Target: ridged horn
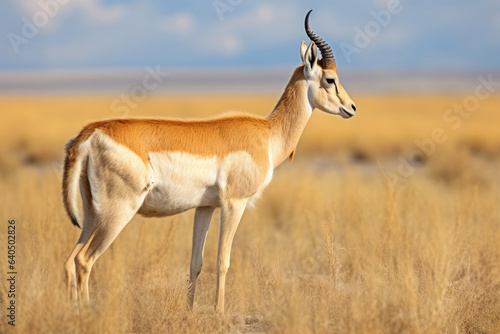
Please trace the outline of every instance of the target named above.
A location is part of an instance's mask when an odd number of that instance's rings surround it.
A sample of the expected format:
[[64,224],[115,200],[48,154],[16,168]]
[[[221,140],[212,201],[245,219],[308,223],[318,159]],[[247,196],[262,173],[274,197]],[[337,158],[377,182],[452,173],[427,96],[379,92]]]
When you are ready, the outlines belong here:
[[312,41],[314,41],[316,45],[319,49],[321,53],[323,66],[325,69],[329,69],[333,68],[335,64],[335,60],[334,55],[332,49],[327,42],[322,39],[311,30],[309,26],[309,16],[312,11],[311,9],[307,14],[305,20],[305,27],[306,33]]

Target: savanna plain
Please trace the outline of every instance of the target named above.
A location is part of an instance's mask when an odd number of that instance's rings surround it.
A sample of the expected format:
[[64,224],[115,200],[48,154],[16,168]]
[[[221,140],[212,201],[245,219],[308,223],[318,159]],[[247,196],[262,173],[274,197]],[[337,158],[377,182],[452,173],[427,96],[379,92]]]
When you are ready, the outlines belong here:
[[134,218],[94,266],[90,280],[91,307],[78,316],[66,298],[63,265],[81,232],[66,217],[61,200],[61,179],[64,144],[91,120],[122,117],[205,117],[232,110],[264,115],[271,111],[279,96],[211,96],[149,97],[127,113],[114,113],[111,97],[48,97],[24,96],[0,98],[0,260],[0,296],[1,310],[0,333],[14,331],[7,323],[7,220],[16,219],[17,314],[15,331],[22,333],[260,333],[500,333],[500,96],[492,96],[467,113],[453,114],[448,111],[464,101],[465,95],[353,95],[359,112],[349,121],[315,110],[299,144],[294,161],[278,167],[272,182],[253,208],[246,211],[235,237],[226,289],[226,313],[221,316],[214,313],[217,244],[219,223],[217,210],[208,233],[203,269],[199,278],[193,312],[185,309],[194,212],[158,219]]

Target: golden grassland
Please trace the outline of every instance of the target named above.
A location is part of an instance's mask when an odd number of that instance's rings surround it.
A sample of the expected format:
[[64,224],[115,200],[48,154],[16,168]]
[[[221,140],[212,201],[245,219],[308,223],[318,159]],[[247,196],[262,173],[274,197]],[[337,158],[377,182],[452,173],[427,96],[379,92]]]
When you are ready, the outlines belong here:
[[[6,321],[7,219],[16,219],[17,332],[133,333],[236,332],[307,333],[500,333],[500,211],[499,207],[500,125],[500,97],[496,96],[482,102],[476,110],[451,122],[442,118],[453,105],[463,101],[464,95],[445,96],[363,96],[356,98],[358,114],[349,121],[315,111],[297,150],[295,161],[277,169],[274,179],[254,208],[245,213],[235,238],[227,281],[226,314],[218,317],[214,311],[218,225],[218,214],[214,216],[207,240],[204,266],[197,288],[194,312],[185,308],[192,229],[193,212],[162,219],[134,218],[94,267],[90,281],[92,308],[78,317],[65,296],[63,264],[78,238],[79,230],[71,225],[63,210],[60,192],[63,145],[89,121],[125,116],[186,117],[207,116],[230,110],[238,110],[264,115],[272,109],[278,97],[236,96],[147,98],[127,115],[112,112],[112,98],[58,97],[0,97],[0,192],[2,196],[0,234],[0,298],[1,310],[0,333],[12,330]],[[432,154],[421,154],[416,168],[396,182],[386,176],[398,173],[401,159],[408,159],[417,147],[416,141],[429,140],[437,127],[447,138],[436,144]]]

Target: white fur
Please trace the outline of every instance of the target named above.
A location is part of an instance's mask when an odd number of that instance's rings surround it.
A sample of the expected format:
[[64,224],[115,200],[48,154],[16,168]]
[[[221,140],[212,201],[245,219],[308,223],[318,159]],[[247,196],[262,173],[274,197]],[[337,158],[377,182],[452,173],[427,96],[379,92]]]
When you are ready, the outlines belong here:
[[[228,179],[236,168],[241,173],[237,176],[240,182],[249,184],[244,189],[252,189],[254,176],[258,173],[257,166],[250,155],[242,151],[230,153],[222,159],[214,156],[205,157],[179,152],[149,153],[150,178],[153,183],[139,211],[144,216],[170,216],[193,208],[207,206],[220,207],[222,198],[227,191]],[[270,182],[272,175],[272,167],[265,180],[265,186]],[[261,190],[255,189],[250,197]]]
[[150,178],[154,182],[139,212],[148,216],[167,216],[172,215],[200,206],[219,206],[218,175],[219,164],[216,157],[205,158],[179,152],[166,152],[164,153],[152,153],[149,155],[150,173]]
[[[69,171],[68,180],[69,178],[68,193],[69,203],[73,214],[78,221],[81,222],[78,218],[79,214],[77,199],[77,195],[79,188],[80,180],[79,176],[81,175],[82,171],[82,165],[88,154],[88,146],[85,142],[79,146],[78,150],[78,154],[73,168]],[[68,145],[75,139],[73,139],[66,145]],[[80,227],[83,225],[80,222]]]

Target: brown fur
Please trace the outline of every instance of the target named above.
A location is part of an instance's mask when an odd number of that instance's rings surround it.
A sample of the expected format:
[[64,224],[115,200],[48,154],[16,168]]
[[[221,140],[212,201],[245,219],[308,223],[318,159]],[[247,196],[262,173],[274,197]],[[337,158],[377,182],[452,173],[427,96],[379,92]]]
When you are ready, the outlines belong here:
[[99,122],[96,128],[117,142],[127,147],[137,154],[147,165],[148,153],[153,152],[179,151],[202,156],[214,156],[223,157],[229,153],[237,151],[246,151],[258,162],[266,159],[268,155],[267,150],[270,132],[268,125],[265,119],[247,115],[240,115],[206,120],[192,120],[188,121],[176,120],[146,119],[134,119],[114,120]]
[[266,119],[249,115],[235,115],[206,120],[174,120],[152,119],[123,119],[99,121],[87,125],[73,141],[68,145],[63,174],[63,199],[66,210],[73,224],[78,226],[76,217],[70,212],[68,199],[69,171],[73,168],[78,152],[79,145],[88,139],[95,130],[99,130],[117,142],[127,147],[137,154],[147,166],[148,162],[148,152],[180,151],[196,155],[223,157],[229,153],[239,151],[244,151],[249,153],[258,166],[264,178],[269,167],[268,149],[269,145],[270,131],[269,125]]

